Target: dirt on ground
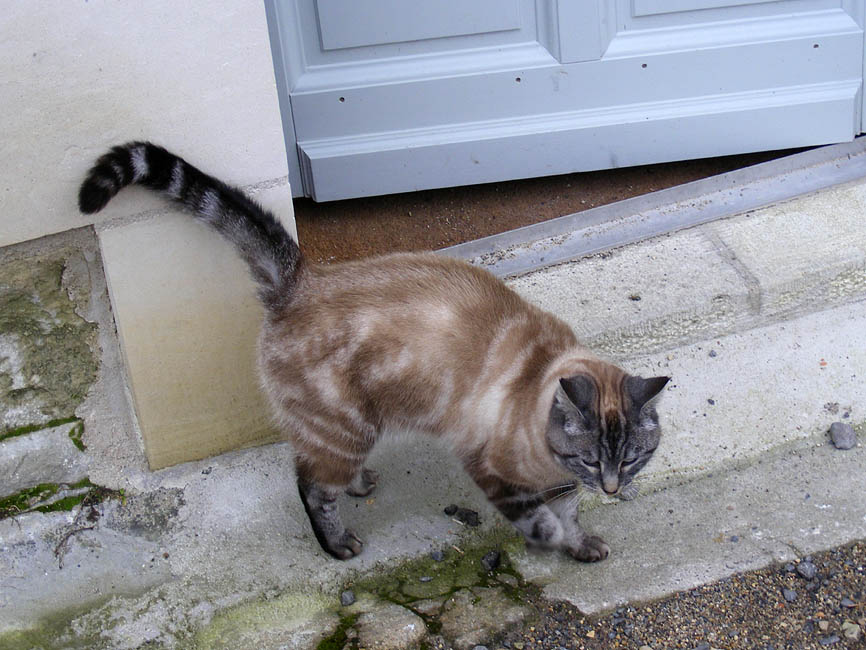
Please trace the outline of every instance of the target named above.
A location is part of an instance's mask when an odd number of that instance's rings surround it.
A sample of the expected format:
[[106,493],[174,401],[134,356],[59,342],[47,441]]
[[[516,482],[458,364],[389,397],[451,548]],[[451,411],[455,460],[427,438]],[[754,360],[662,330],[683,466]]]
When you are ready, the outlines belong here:
[[333,262],[398,251],[434,250],[659,190],[749,166],[794,153],[794,151],[775,151],[581,173],[322,203],[316,203],[309,199],[296,199],[294,205],[300,244],[308,258],[320,262]]

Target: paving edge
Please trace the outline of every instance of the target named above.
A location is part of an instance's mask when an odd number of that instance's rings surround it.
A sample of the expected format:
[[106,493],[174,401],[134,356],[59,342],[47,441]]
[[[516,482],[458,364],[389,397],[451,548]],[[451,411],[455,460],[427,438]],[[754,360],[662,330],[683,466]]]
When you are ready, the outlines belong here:
[[574,260],[580,257],[749,211],[847,182],[866,176],[866,137],[860,137],[851,142],[823,147],[617,202],[442,249],[437,253],[471,261],[502,277],[520,275],[539,268]]

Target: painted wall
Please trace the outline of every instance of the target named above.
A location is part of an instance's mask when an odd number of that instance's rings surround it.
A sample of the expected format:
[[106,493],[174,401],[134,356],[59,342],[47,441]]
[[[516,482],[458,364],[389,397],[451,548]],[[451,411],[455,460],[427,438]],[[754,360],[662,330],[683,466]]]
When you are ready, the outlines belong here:
[[0,112],[3,116],[0,162],[0,247],[93,224],[97,233],[127,371],[134,404],[151,466],[155,468],[274,438],[254,376],[254,345],[261,313],[244,266],[225,242],[159,197],[139,188],[128,188],[95,218],[81,216],[76,207],[77,188],[86,170],[107,147],[132,139],[149,139],[170,148],[204,170],[241,187],[273,211],[294,232],[294,223],[283,135],[263,4],[259,2],[149,0],[145,3],[53,0],[37,3],[7,2],[0,17]]

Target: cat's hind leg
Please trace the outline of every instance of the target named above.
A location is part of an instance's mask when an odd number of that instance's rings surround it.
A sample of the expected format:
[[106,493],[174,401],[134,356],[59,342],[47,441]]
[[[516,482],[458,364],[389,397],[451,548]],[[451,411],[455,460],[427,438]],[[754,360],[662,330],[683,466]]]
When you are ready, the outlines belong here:
[[341,485],[326,484],[315,480],[311,465],[299,456],[296,460],[299,493],[316,538],[323,550],[338,559],[345,560],[350,559],[361,552],[363,544],[354,532],[345,528],[338,509],[337,498],[347,487],[345,483]]
[[378,472],[364,467],[354,478],[345,491],[351,496],[360,497],[365,497],[372,493],[378,484],[379,476]]

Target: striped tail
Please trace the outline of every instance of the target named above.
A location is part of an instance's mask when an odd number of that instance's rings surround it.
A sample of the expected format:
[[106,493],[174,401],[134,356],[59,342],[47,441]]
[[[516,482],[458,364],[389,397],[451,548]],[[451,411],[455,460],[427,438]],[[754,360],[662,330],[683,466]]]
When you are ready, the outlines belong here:
[[210,225],[235,245],[250,268],[253,277],[259,286],[259,298],[270,311],[278,313],[291,297],[297,270],[301,261],[301,253],[297,244],[274,216],[245,195],[242,191],[204,173],[165,149],[147,142],[132,142],[113,148],[99,159],[90,170],[79,191],[79,209],[86,214],[98,212],[125,186],[136,183],[164,193],[188,208],[196,218]]

